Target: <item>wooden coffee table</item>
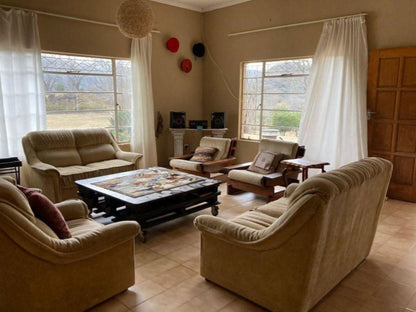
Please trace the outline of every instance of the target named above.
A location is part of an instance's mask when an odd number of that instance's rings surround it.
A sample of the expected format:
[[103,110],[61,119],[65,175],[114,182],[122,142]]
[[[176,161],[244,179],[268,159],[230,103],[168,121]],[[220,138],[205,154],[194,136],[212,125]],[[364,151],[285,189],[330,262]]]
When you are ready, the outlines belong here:
[[135,220],[141,225],[142,231],[147,228],[203,209],[210,208],[212,215],[217,216],[219,208],[218,192],[219,181],[201,177],[160,167],[153,167],[139,170],[125,172],[76,181],[79,196],[87,203],[90,210],[95,208],[99,211],[104,211],[107,216],[113,216],[112,221]]
[[289,170],[293,168],[298,168],[302,169],[302,181],[305,181],[308,177],[308,170],[311,168],[317,169],[321,169],[322,174],[323,173],[325,172],[324,167],[330,164],[328,163],[330,162],[309,160],[304,158],[295,158],[297,159],[292,159],[282,160],[281,163],[286,165],[288,169]]

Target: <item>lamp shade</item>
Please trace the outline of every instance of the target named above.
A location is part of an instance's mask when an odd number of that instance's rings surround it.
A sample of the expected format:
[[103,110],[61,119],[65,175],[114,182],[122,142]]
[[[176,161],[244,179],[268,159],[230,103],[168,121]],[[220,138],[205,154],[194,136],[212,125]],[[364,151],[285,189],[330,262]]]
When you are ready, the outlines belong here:
[[118,26],[122,34],[129,38],[143,38],[151,32],[153,25],[154,15],[152,10],[147,0],[125,0],[120,6],[117,13],[116,20]]

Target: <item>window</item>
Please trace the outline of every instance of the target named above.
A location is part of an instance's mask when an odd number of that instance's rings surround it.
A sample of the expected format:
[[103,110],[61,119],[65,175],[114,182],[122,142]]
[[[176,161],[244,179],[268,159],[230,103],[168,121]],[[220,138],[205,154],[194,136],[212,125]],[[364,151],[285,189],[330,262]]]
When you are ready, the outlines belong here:
[[301,112],[304,104],[305,96],[312,60],[311,58],[304,58],[300,59],[282,60],[243,63],[242,74],[242,91],[240,113],[240,139],[257,140],[264,138],[281,139],[289,141],[297,141]]
[[131,128],[131,81],[130,77],[131,65],[130,60],[52,54],[42,53],[42,64],[46,95],[47,129],[60,129],[98,127],[104,127],[110,130],[118,142],[130,142]]

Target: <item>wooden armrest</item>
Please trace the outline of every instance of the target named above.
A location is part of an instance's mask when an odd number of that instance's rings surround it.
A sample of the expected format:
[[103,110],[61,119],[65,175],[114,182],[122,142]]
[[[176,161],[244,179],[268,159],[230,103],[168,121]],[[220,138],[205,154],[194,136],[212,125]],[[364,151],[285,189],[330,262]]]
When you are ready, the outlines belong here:
[[238,164],[230,166],[225,167],[220,171],[223,173],[229,174],[229,171],[236,169],[246,169],[253,163],[251,162],[245,162],[247,163]]
[[273,173],[269,173],[271,174],[264,175],[264,179],[271,180],[277,179],[282,177],[284,174],[279,172],[275,172]]
[[224,168],[225,166],[230,165],[231,165],[236,158],[237,157],[229,157],[229,158],[211,161],[205,162],[201,164],[202,170],[204,172],[221,172],[220,170]]
[[175,159],[179,159],[188,160],[194,155],[192,152],[191,154],[187,154],[179,156],[177,156],[169,157],[169,160]]

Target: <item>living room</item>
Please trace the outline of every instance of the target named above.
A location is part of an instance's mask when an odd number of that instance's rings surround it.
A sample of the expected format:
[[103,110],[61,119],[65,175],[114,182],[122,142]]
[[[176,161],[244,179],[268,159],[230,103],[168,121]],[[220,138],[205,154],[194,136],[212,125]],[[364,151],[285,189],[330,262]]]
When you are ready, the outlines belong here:
[[[6,259],[0,271],[0,311],[83,311],[87,307],[94,311],[284,311],[416,311],[416,244],[414,175],[415,143],[411,117],[406,118],[405,127],[392,127],[398,123],[382,116],[412,116],[414,101],[409,97],[409,108],[405,111],[389,106],[394,87],[380,88],[375,75],[374,50],[396,49],[383,55],[384,59],[393,59],[405,51],[399,49],[416,46],[414,34],[416,5],[412,0],[297,1],[265,0],[196,1],[186,0],[149,2],[152,11],[150,80],[153,109],[133,115],[130,97],[136,91],[127,86],[133,67],[132,40],[120,31],[116,16],[124,0],[56,1],[0,0],[0,8],[8,13],[12,7],[35,13],[37,20],[42,76],[45,81],[44,127],[37,125],[22,133],[16,130],[12,140],[2,135],[0,158],[17,157],[22,160],[21,185],[42,188],[44,194],[54,193],[53,202],[76,198],[79,191],[87,205],[96,205],[98,199],[82,195],[80,184],[64,190],[54,189],[52,174],[41,187],[29,183],[34,176],[27,163],[33,155],[23,151],[22,139],[29,131],[74,129],[74,136],[84,140],[84,129],[97,127],[110,129],[115,141],[100,132],[94,132],[95,142],[107,144],[92,154],[106,154],[109,146],[114,146],[115,161],[131,161],[133,168],[172,167],[172,157],[195,151],[211,130],[186,130],[180,145],[181,153],[175,154],[175,137],[170,126],[171,112],[186,112],[186,128],[190,120],[210,120],[213,112],[224,112],[224,138],[237,139],[235,148],[224,167],[253,161],[261,148],[260,139],[267,138],[266,131],[276,140],[294,141],[303,132],[298,145],[305,145],[305,159],[320,160],[328,173],[351,161],[339,160],[334,145],[321,138],[307,138],[315,144],[305,144],[305,131],[299,130],[301,111],[297,108],[290,111],[296,125],[286,132],[275,126],[249,128],[249,100],[245,101],[252,68],[259,66],[265,69],[280,62],[305,62],[310,68],[300,75],[307,81],[312,63],[323,35],[323,25],[331,20],[354,16],[362,20],[366,30],[364,46],[372,56],[369,60],[369,86],[374,93],[382,91],[384,109],[374,116],[376,98],[364,90],[361,95],[368,94],[369,136],[355,140],[366,146],[363,154],[392,160],[394,170],[387,201],[383,201],[374,241],[371,233],[373,226],[357,227],[370,242],[371,250],[365,261],[347,265],[349,271],[336,282],[317,279],[315,265],[309,272],[306,264],[299,260],[293,267],[304,265],[305,275],[318,284],[299,284],[291,280],[300,276],[282,266],[291,261],[273,262],[248,254],[245,258],[263,262],[251,263],[235,261],[236,272],[226,267],[215,267],[208,254],[218,252],[217,258],[240,257],[233,247],[210,250],[212,233],[207,230],[210,226],[225,229],[226,223],[205,224],[208,219],[193,219],[217,214],[216,219],[231,220],[264,205],[269,200],[275,209],[283,209],[279,205],[297,191],[288,187],[285,195],[281,192],[271,199],[251,191],[232,194],[224,181],[228,171],[217,173],[223,179],[210,190],[212,198],[200,209],[176,219],[148,227],[144,243],[138,236],[107,251],[108,262],[114,261],[113,269],[106,274],[89,272],[103,270],[104,265],[97,259],[93,262],[80,255],[77,264],[56,253],[47,256],[45,262],[60,263],[50,268],[33,260],[21,272],[8,272]],[[61,272],[56,266],[74,265],[74,276],[70,283],[74,291],[68,295],[90,303],[51,308],[53,300],[41,301],[44,307],[34,304],[22,310],[22,302],[36,302],[34,288],[42,289],[41,282],[30,283],[33,274],[28,268],[45,269],[45,275]],[[274,300],[261,290],[243,291],[254,275],[261,279],[274,267],[286,282],[282,287],[265,285],[276,293]],[[110,283],[120,268],[119,280],[130,284],[125,291],[109,294],[120,285],[108,286],[108,292],[85,294],[88,299],[82,298],[82,284],[99,288]],[[2,107],[2,128],[10,127],[4,134],[27,125],[23,119],[10,120]],[[336,261],[323,260],[320,265],[341,266],[336,257],[346,251],[335,244]],[[289,287],[302,290],[299,303],[284,291]],[[137,144],[137,124],[144,124],[140,135],[151,139],[144,145]],[[9,283],[26,290],[11,296],[12,288],[3,285],[14,276],[17,282]],[[344,119],[346,129],[355,135],[356,119]],[[2,254],[19,259],[21,252],[2,248]],[[135,225],[128,223],[122,231],[135,237]],[[37,257],[49,252],[32,246],[27,248]],[[45,288],[66,289],[65,281],[52,286],[51,278]],[[86,156],[97,162],[102,160],[81,151],[82,147],[77,147],[83,162]],[[124,252],[133,259],[117,262],[117,252]],[[357,206],[370,200],[361,194],[355,193]],[[345,218],[368,220],[366,215],[345,214]],[[324,123],[327,115],[322,113],[310,122]],[[344,246],[361,245],[352,235]],[[193,49],[197,43],[203,43],[204,53],[195,53]],[[285,246],[283,250],[289,254],[304,245],[300,243],[293,248]],[[252,240],[262,231],[258,229],[243,239]],[[91,241],[85,247],[103,248],[100,243]],[[413,85],[399,89],[411,95]],[[355,150],[355,146],[343,146],[340,151]],[[36,137],[38,155],[42,137]],[[343,221],[340,212],[338,228],[343,229]],[[359,174],[347,179],[353,185]],[[2,240],[0,246],[11,246],[8,240]],[[316,294],[305,289],[316,285]],[[389,137],[393,143],[385,145],[384,137]],[[60,208],[66,216],[72,208]],[[85,219],[91,213],[82,207]],[[310,169],[311,177],[321,170]],[[16,235],[15,240],[21,242],[24,236]],[[298,170],[294,179],[302,181]],[[166,184],[172,178],[160,177]],[[396,153],[392,145],[403,148]],[[234,276],[222,283],[227,274]],[[186,68],[184,60],[193,65]],[[134,158],[133,152],[144,156]],[[0,191],[7,196],[8,188]],[[90,79],[87,85],[81,77]],[[367,100],[362,108],[367,112]],[[94,177],[86,175],[76,180]],[[291,158],[298,157],[296,149]],[[309,249],[304,236],[305,250]],[[167,42],[178,44],[172,48]],[[193,204],[195,198],[186,198]],[[378,126],[371,124],[375,118]],[[262,75],[263,80],[272,78]]]

